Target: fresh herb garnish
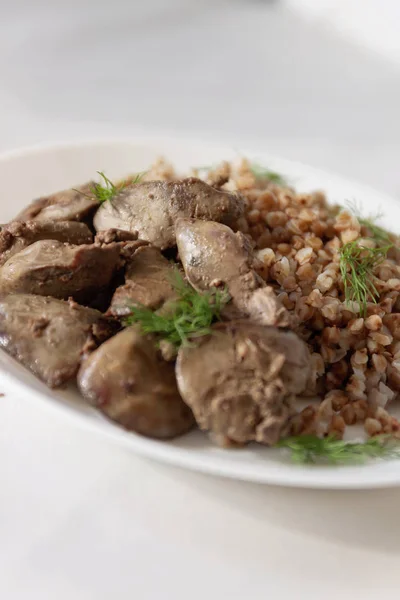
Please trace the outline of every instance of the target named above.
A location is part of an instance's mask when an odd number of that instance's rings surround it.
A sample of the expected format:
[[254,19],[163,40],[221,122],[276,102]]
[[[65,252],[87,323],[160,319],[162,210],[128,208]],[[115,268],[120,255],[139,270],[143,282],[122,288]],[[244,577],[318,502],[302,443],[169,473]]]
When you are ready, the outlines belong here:
[[107,201],[111,201],[120,190],[123,189],[124,185],[120,186],[116,186],[103,172],[98,171],[97,173],[99,174],[103,181],[102,183],[95,183],[91,189],[92,192],[100,204],[102,204]]
[[144,172],[140,172],[133,176],[129,177],[128,178],[128,179],[122,182],[122,186],[123,184],[125,188],[126,185],[138,184],[147,173],[149,171],[142,171]]
[[365,227],[370,233],[369,237],[375,241],[379,246],[383,243],[388,245],[392,244],[391,238],[389,233],[383,228],[379,226],[374,222],[373,218],[369,219],[360,217],[358,219],[359,223]]
[[392,244],[392,239],[388,231],[376,224],[376,222],[384,215],[380,212],[373,216],[366,218],[361,215],[361,210],[356,202],[347,202],[347,204],[352,213],[356,216],[359,223],[367,229],[369,238],[374,240],[377,245],[387,244],[385,245]]
[[287,179],[282,175],[276,172],[270,170],[257,163],[253,162],[250,165],[250,169],[256,178],[262,179],[266,179],[278,185],[287,186],[288,184]]
[[[360,209],[355,202],[347,202],[348,207],[357,218],[358,222],[367,230],[367,236],[344,245],[339,252],[341,277],[343,281],[346,303],[358,302],[361,316],[366,316],[367,301],[376,303],[379,298],[379,293],[374,283],[376,279],[374,272],[375,268],[385,259],[390,249],[394,247],[393,236],[374,222],[381,217],[380,213],[372,217],[366,218],[362,217]],[[374,243],[374,247],[370,248],[363,240],[369,240]]]
[[387,253],[392,246],[391,244],[375,248],[371,248],[361,245],[358,240],[346,243],[339,251],[340,265],[340,271],[343,282],[346,303],[357,302],[359,306],[359,311],[362,316],[366,315],[368,301],[376,303],[379,297],[379,293],[375,285],[375,279],[374,270],[386,257]]
[[220,318],[222,308],[229,302],[230,298],[228,293],[225,289],[221,290],[215,289],[202,293],[196,291],[184,281],[179,273],[175,273],[173,285],[178,295],[177,300],[173,301],[160,312],[155,312],[143,306],[131,307],[131,313],[125,320],[125,325],[139,324],[144,334],[154,334],[177,348],[183,344],[188,344],[193,339],[210,333],[212,323]]
[[292,461],[301,464],[329,463],[327,464],[359,464],[373,458],[393,458],[400,455],[400,446],[399,441],[390,436],[378,436],[370,439],[363,443],[356,443],[346,442],[339,440],[333,436],[322,438],[312,435],[298,435],[300,436],[289,437],[278,442],[277,447],[289,449]]
[[101,205],[105,202],[110,201],[123,189],[129,185],[139,183],[141,179],[145,173],[139,173],[133,177],[122,181],[115,185],[103,172],[98,171],[97,173],[99,174],[103,181],[100,183],[95,183],[91,190],[91,191]]

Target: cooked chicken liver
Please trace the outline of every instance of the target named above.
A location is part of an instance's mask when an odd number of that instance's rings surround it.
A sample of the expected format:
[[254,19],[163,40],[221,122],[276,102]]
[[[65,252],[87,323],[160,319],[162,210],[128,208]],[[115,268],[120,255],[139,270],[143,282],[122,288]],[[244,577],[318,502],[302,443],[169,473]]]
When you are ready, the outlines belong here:
[[127,429],[135,431],[140,434],[156,438],[173,438],[186,432],[194,425],[194,419],[190,410],[182,400],[177,389],[173,365],[164,362],[159,356],[152,340],[142,335],[136,326],[124,330],[105,343],[83,363],[78,376],[78,385],[84,397],[92,404],[101,410],[106,416],[122,425]]
[[113,275],[121,264],[119,244],[113,244],[101,246],[93,244],[77,246],[50,240],[45,240],[36,242],[13,256],[0,268],[0,294],[19,292],[36,294],[66,299],[71,296],[78,300],[86,301],[105,287],[109,285]]
[[201,339],[196,346],[180,347],[176,369],[179,390],[186,403],[190,406],[201,429],[210,431],[217,442],[223,445],[238,444],[254,441],[269,445],[274,444],[286,433],[289,419],[292,413],[291,402],[293,397],[305,390],[310,371],[310,360],[307,346],[295,334],[272,327],[265,327],[246,321],[217,324],[213,329],[213,334]]
[[[104,244],[109,244],[115,242],[127,242],[134,241],[138,240],[138,236],[137,232],[133,231],[133,232],[117,229],[109,229],[102,231],[98,231],[95,237],[95,243]],[[147,243],[143,241],[143,244]]]
[[170,182],[162,181],[154,181],[135,184],[123,189],[109,202],[105,202],[98,210],[94,219],[94,223],[96,230],[115,228],[138,232],[139,237],[162,249],[166,249],[175,245],[175,222],[180,216],[219,221],[234,226],[243,211],[243,200],[239,195],[215,189],[197,178],[189,178],[183,180]]
[[210,221],[204,221],[193,219],[181,218],[176,221],[176,237],[179,254],[187,278],[193,287],[200,291],[207,290],[214,286],[226,286],[233,300],[234,305],[244,316],[248,315],[265,325],[288,326],[287,312],[278,300],[273,290],[265,284],[252,268],[252,250],[245,236],[241,233],[234,233],[230,228],[223,224]]
[[101,313],[95,310],[80,306],[73,302],[67,302],[48,297],[25,294],[12,294],[0,300],[0,346],[51,387],[60,387],[76,375],[84,351],[88,352],[110,336],[115,330],[115,325],[105,319]]
[[244,276],[252,275],[252,288],[256,289],[259,284],[257,278],[251,269],[251,261],[246,238],[240,233],[235,233],[227,226],[216,222],[185,218],[179,218],[176,223],[176,238],[179,255],[187,277],[192,286],[201,291],[206,290],[222,282],[227,285],[232,296],[238,284],[238,280]]
[[152,309],[158,309],[166,302],[175,298],[176,294],[173,285],[174,265],[164,257],[157,248],[150,246],[143,246],[136,250],[131,259],[127,261],[127,265],[125,275],[125,284],[119,287],[114,294],[109,311],[111,314],[119,316],[129,314],[131,306],[139,304]]
[[94,182],[90,182],[73,189],[67,189],[48,196],[41,197],[33,201],[24,209],[18,214],[15,220],[20,221],[34,220],[37,221],[84,221],[94,213],[99,204],[96,198],[91,196],[91,190]]
[[46,239],[51,240],[56,240],[78,245],[83,244],[90,244],[93,240],[93,236],[86,224],[73,221],[32,221],[22,222],[14,221],[9,224],[4,226],[0,232],[0,266],[4,264],[9,258],[26,247],[37,241]]

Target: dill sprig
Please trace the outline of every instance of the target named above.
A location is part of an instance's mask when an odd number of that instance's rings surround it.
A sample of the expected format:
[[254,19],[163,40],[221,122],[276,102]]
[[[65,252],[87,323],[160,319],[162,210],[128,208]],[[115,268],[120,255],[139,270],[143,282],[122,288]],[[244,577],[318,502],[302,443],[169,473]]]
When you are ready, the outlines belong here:
[[265,167],[253,161],[250,165],[250,169],[256,178],[261,179],[266,179],[273,183],[277,184],[275,185],[287,186],[288,184],[286,177],[274,171],[272,171]]
[[[367,236],[344,245],[339,252],[341,277],[343,281],[346,303],[355,302],[359,304],[361,316],[366,316],[367,301],[376,303],[380,297],[375,284],[374,270],[386,257],[390,249],[394,247],[393,236],[374,222],[381,217],[382,213],[366,218],[361,216],[361,210],[355,202],[347,202],[348,207],[357,218],[359,222],[367,231]],[[374,248],[370,248],[363,244],[362,239],[374,242]]]
[[94,184],[91,189],[92,194],[94,195],[100,204],[103,204],[104,202],[111,201],[120,191],[129,185],[139,183],[141,179],[145,173],[139,173],[133,177],[122,181],[115,185],[105,174],[105,172],[97,171],[98,175],[102,178],[102,182]]
[[142,179],[148,172],[149,171],[143,171],[129,177],[121,183],[124,187],[128,185],[139,184]]
[[102,204],[107,201],[111,201],[115,196],[124,186],[117,186],[103,173],[105,172],[97,171],[98,175],[102,178],[103,181],[99,183],[96,183],[92,186],[91,191],[96,198],[100,204]]
[[367,229],[368,235],[369,238],[375,241],[378,246],[384,244],[388,245],[393,243],[392,240],[391,234],[381,226],[377,225],[376,221],[377,221],[384,215],[380,212],[379,212],[366,218],[362,216],[360,206],[355,202],[347,202],[347,205],[353,214],[356,216],[359,223]]
[[[358,222],[362,225],[367,229],[369,233],[369,237],[375,241],[379,245],[383,244],[392,245],[392,241],[389,233],[383,228],[379,226],[374,222],[373,218],[366,218],[358,217]],[[378,216],[374,218],[379,218]]]
[[154,334],[161,340],[165,340],[177,348],[183,344],[189,344],[194,338],[206,335],[211,332],[211,326],[213,322],[220,319],[222,308],[229,302],[230,298],[226,289],[221,290],[215,289],[200,294],[183,280],[179,273],[175,273],[173,285],[179,297],[164,307],[162,311],[154,312],[150,309],[142,306],[132,306],[130,315],[124,321],[125,325],[139,324],[143,333],[148,334]]
[[358,303],[361,316],[366,315],[368,301],[376,303],[379,297],[379,293],[375,285],[375,279],[374,270],[386,257],[388,251],[393,245],[382,246],[377,248],[371,248],[361,245],[358,240],[346,243],[339,251],[339,263],[341,276],[343,281],[345,298],[347,304],[354,302]]
[[322,463],[336,465],[345,464],[359,464],[374,458],[386,459],[400,456],[400,445],[399,441],[390,436],[378,436],[370,439],[363,443],[358,443],[346,442],[339,440],[333,436],[322,438],[312,435],[301,435],[297,436],[289,437],[278,442],[277,447],[283,448],[287,448],[290,452],[291,459],[295,462],[301,464],[309,464]]

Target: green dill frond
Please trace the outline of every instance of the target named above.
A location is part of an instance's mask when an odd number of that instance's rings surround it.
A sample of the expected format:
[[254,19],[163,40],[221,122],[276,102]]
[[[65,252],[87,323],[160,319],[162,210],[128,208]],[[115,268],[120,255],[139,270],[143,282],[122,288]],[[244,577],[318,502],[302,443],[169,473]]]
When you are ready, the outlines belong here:
[[275,185],[287,186],[288,184],[286,177],[276,172],[272,171],[265,167],[255,162],[250,162],[250,169],[256,178],[261,179],[266,179],[273,183],[277,184]]
[[374,270],[386,257],[388,251],[393,245],[382,246],[377,248],[370,248],[363,246],[356,240],[345,244],[339,251],[340,262],[339,263],[341,276],[343,281],[345,298],[346,303],[357,302],[362,316],[366,316],[367,302],[370,301],[376,303],[379,297],[379,293],[375,285],[375,279]]
[[114,184],[103,172],[97,171],[98,175],[102,178],[103,181],[99,183],[95,183],[91,190],[92,193],[96,198],[100,204],[103,204],[104,202],[111,201],[120,191],[129,185],[135,184],[139,183],[142,178],[145,174],[145,172],[136,174],[136,175],[129,178],[118,183],[119,184]]
[[363,463],[370,459],[378,458],[383,459],[394,458],[400,456],[400,442],[390,436],[378,436],[370,439],[363,443],[352,443],[339,440],[333,436],[329,436],[321,439],[313,435],[300,435],[298,436],[289,437],[278,442],[277,447],[283,448],[287,448],[290,452],[291,459],[298,464],[311,464],[320,463],[336,465],[341,465],[358,464]]
[[392,244],[391,236],[386,230],[376,224],[373,219],[362,218],[358,218],[359,223],[367,229],[369,237],[375,241],[379,245],[383,243],[388,244]]
[[215,289],[200,294],[184,281],[177,270],[173,277],[173,285],[178,295],[177,299],[165,306],[162,311],[155,312],[143,306],[131,307],[131,313],[124,321],[125,325],[139,324],[144,334],[154,334],[161,340],[166,340],[177,348],[183,344],[189,344],[193,339],[210,333],[213,322],[220,319],[222,309],[229,302],[230,298],[226,289],[221,290]]
[[377,245],[388,244],[392,244],[392,238],[390,233],[381,226],[377,225],[376,221],[378,221],[383,215],[380,211],[376,215],[372,215],[366,218],[362,216],[360,207],[355,201],[353,202],[348,201],[347,205],[349,209],[357,218],[360,224],[360,225],[364,226],[367,230],[368,237],[376,242]]
[[100,204],[110,200],[117,194],[119,190],[117,186],[113,184],[109,178],[102,172],[98,171],[98,175],[102,178],[103,182],[101,183],[95,183],[91,190],[93,194],[96,198]]
[[140,183],[143,178],[148,172],[149,171],[144,171],[136,174],[132,176],[127,178],[123,183],[123,187],[125,187],[128,185],[132,185]]

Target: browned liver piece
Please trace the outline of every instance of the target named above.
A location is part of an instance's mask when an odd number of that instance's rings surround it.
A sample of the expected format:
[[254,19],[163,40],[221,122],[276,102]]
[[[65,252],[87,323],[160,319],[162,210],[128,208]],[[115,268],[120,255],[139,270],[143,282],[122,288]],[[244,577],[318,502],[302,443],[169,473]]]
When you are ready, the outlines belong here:
[[16,216],[14,220],[21,221],[35,220],[36,221],[85,221],[91,217],[99,206],[97,199],[92,195],[92,188],[95,182],[89,182],[75,188],[67,189],[48,196],[41,197],[34,200]]
[[273,289],[269,286],[258,276],[253,268],[253,260],[252,249],[246,237],[241,232],[235,233],[224,224],[209,221],[181,218],[176,222],[176,237],[179,254],[187,278],[191,285],[201,292],[216,286],[226,287],[232,299],[234,306],[242,316],[249,316],[253,319],[265,325],[287,326],[289,322],[288,314],[277,298]]
[[13,256],[0,268],[0,293],[29,293],[65,299],[71,296],[80,301],[87,301],[100,291],[109,285],[114,273],[122,264],[119,244],[113,244],[100,246],[94,244],[77,246],[50,240],[42,240],[34,243]]
[[114,294],[109,311],[113,315],[120,316],[129,314],[131,306],[141,305],[154,310],[159,308],[168,301],[176,298],[176,293],[173,286],[173,279],[176,266],[165,258],[157,248],[150,246],[143,246],[136,250],[131,258],[127,260],[125,276],[125,284],[117,288]]
[[75,377],[84,352],[92,350],[116,331],[116,326],[96,310],[80,306],[73,302],[68,302],[47,297],[27,294],[13,294],[0,299],[0,346],[51,387],[59,387]]
[[21,250],[35,242],[46,239],[59,241],[77,245],[84,244],[90,244],[93,240],[93,236],[86,224],[74,221],[32,221],[22,222],[14,221],[9,224],[4,226],[0,232],[0,266],[4,264],[9,258]]
[[83,396],[93,405],[98,408],[108,417],[128,429],[149,437],[165,439],[172,438],[187,432],[194,425],[194,419],[191,411],[181,398],[177,388],[173,365],[164,361],[159,354],[152,340],[142,335],[138,327],[131,327],[124,330],[105,343],[83,363],[78,376],[78,385]]
[[180,348],[176,368],[178,387],[183,398],[193,411],[197,422],[201,429],[208,431],[220,445],[241,444],[254,441],[273,446],[287,431],[289,419],[292,414],[292,399],[306,388],[311,369],[308,347],[294,333],[271,327],[265,327],[246,321],[232,322],[215,325],[210,335],[200,339],[196,345]]
[[175,222],[180,217],[194,217],[201,219],[219,221],[234,227],[244,210],[244,201],[239,195],[216,189],[197,178],[188,178],[178,181],[153,181],[130,185],[122,190],[109,202],[102,203],[94,218],[94,223],[96,230],[115,228],[131,231],[137,231],[140,238],[162,249],[166,249],[175,245]]

